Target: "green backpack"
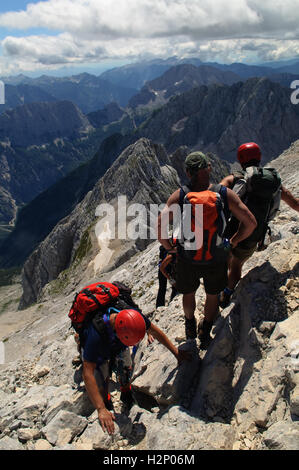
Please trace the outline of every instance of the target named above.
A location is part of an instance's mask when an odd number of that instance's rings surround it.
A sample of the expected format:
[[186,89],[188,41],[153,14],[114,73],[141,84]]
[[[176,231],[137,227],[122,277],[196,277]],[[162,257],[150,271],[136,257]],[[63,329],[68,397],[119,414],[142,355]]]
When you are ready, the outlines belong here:
[[[281,179],[279,174],[275,168],[265,168],[252,166],[247,168],[240,174],[235,176],[235,183],[233,189],[239,196],[255,217],[257,221],[257,226],[253,233],[245,240],[259,242],[263,240],[267,231],[269,221],[273,219],[279,208],[281,191]],[[236,232],[239,224],[234,217],[231,218],[229,233],[231,237]]]

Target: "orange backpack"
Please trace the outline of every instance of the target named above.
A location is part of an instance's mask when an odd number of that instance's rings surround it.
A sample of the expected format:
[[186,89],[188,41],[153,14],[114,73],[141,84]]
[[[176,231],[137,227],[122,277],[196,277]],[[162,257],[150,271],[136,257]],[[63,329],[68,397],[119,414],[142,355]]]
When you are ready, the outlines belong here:
[[[180,237],[178,241],[178,252],[180,256],[194,264],[216,264],[226,259],[228,254],[229,243],[223,236],[229,212],[227,200],[226,186],[217,185],[208,190],[198,192],[194,192],[185,186],[181,188],[180,199],[181,212],[183,213],[180,233]],[[186,234],[186,228],[189,233]]]

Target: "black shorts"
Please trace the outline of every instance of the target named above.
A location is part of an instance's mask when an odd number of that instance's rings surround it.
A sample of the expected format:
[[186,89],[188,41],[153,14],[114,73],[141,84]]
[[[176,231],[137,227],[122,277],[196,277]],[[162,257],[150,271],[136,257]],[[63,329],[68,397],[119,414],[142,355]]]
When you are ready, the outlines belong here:
[[176,288],[179,293],[188,294],[196,291],[200,284],[200,280],[202,277],[204,285],[205,292],[211,295],[217,295],[227,286],[228,280],[228,266],[227,261],[224,261],[219,264],[213,265],[200,265],[192,264],[178,256],[177,263],[176,284]]

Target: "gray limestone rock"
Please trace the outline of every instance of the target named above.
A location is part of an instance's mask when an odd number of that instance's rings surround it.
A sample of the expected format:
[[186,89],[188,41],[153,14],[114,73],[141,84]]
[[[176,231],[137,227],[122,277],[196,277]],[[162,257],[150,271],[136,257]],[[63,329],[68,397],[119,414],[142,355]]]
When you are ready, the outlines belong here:
[[46,426],[42,428],[41,432],[49,442],[53,445],[57,445],[58,447],[71,442],[75,436],[81,434],[87,425],[86,419],[68,411],[61,410],[57,414]]
[[276,422],[265,432],[263,436],[264,442],[268,449],[275,450],[299,450],[299,422]]

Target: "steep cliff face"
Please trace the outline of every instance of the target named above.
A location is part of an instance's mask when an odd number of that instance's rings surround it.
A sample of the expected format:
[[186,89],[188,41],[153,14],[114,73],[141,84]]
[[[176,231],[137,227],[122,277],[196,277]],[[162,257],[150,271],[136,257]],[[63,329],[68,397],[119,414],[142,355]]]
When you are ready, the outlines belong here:
[[[15,298],[18,286],[6,287],[5,293],[0,288],[1,327],[5,334],[6,365],[0,366],[0,449],[141,449],[158,450],[269,449],[298,450],[299,434],[298,423],[299,409],[298,392],[299,388],[298,341],[299,288],[298,279],[299,247],[298,242],[299,219],[297,214],[282,203],[281,210],[272,225],[274,240],[264,252],[255,253],[245,266],[243,276],[232,299],[232,304],[221,312],[212,330],[213,339],[206,353],[198,349],[198,341],[185,341],[181,296],[175,297],[172,302],[156,310],[158,243],[154,242],[141,252],[137,252],[120,264],[114,263],[99,272],[85,270],[83,246],[77,272],[73,271],[69,278],[64,272],[43,291],[39,303],[22,312],[22,324],[12,326],[18,316],[17,312],[4,306],[9,294]],[[153,322],[166,332],[175,344],[192,352],[192,362],[177,367],[176,359],[156,341],[148,346],[145,338],[139,346],[134,361],[133,382],[137,403],[129,413],[121,413],[120,393],[113,374],[112,397],[116,413],[116,434],[112,437],[103,433],[84,388],[81,367],[75,359],[77,352],[67,316],[75,291],[94,280],[117,280],[125,281],[133,290],[134,299]],[[170,191],[177,178],[176,173],[170,170],[167,156],[162,148],[143,140],[137,144],[141,154],[133,146],[122,154],[120,162],[131,158],[131,165],[136,165],[135,190],[128,185],[128,195],[136,195],[136,201],[142,201],[145,194],[155,201],[158,194]],[[299,140],[292,147],[271,164],[281,171],[284,184],[298,196]],[[104,193],[112,197],[111,173],[108,180],[102,179],[96,192],[85,201],[86,206],[95,207]],[[196,319],[201,318],[205,292],[201,286],[197,293]],[[153,186],[144,169],[151,169],[156,177],[163,175]],[[73,224],[80,232],[80,227],[73,214],[65,222],[65,226]],[[122,166],[115,165],[114,172],[118,175]],[[125,174],[120,184],[126,184],[127,178]],[[62,224],[57,230],[65,230]],[[91,258],[88,251],[87,264]]]

